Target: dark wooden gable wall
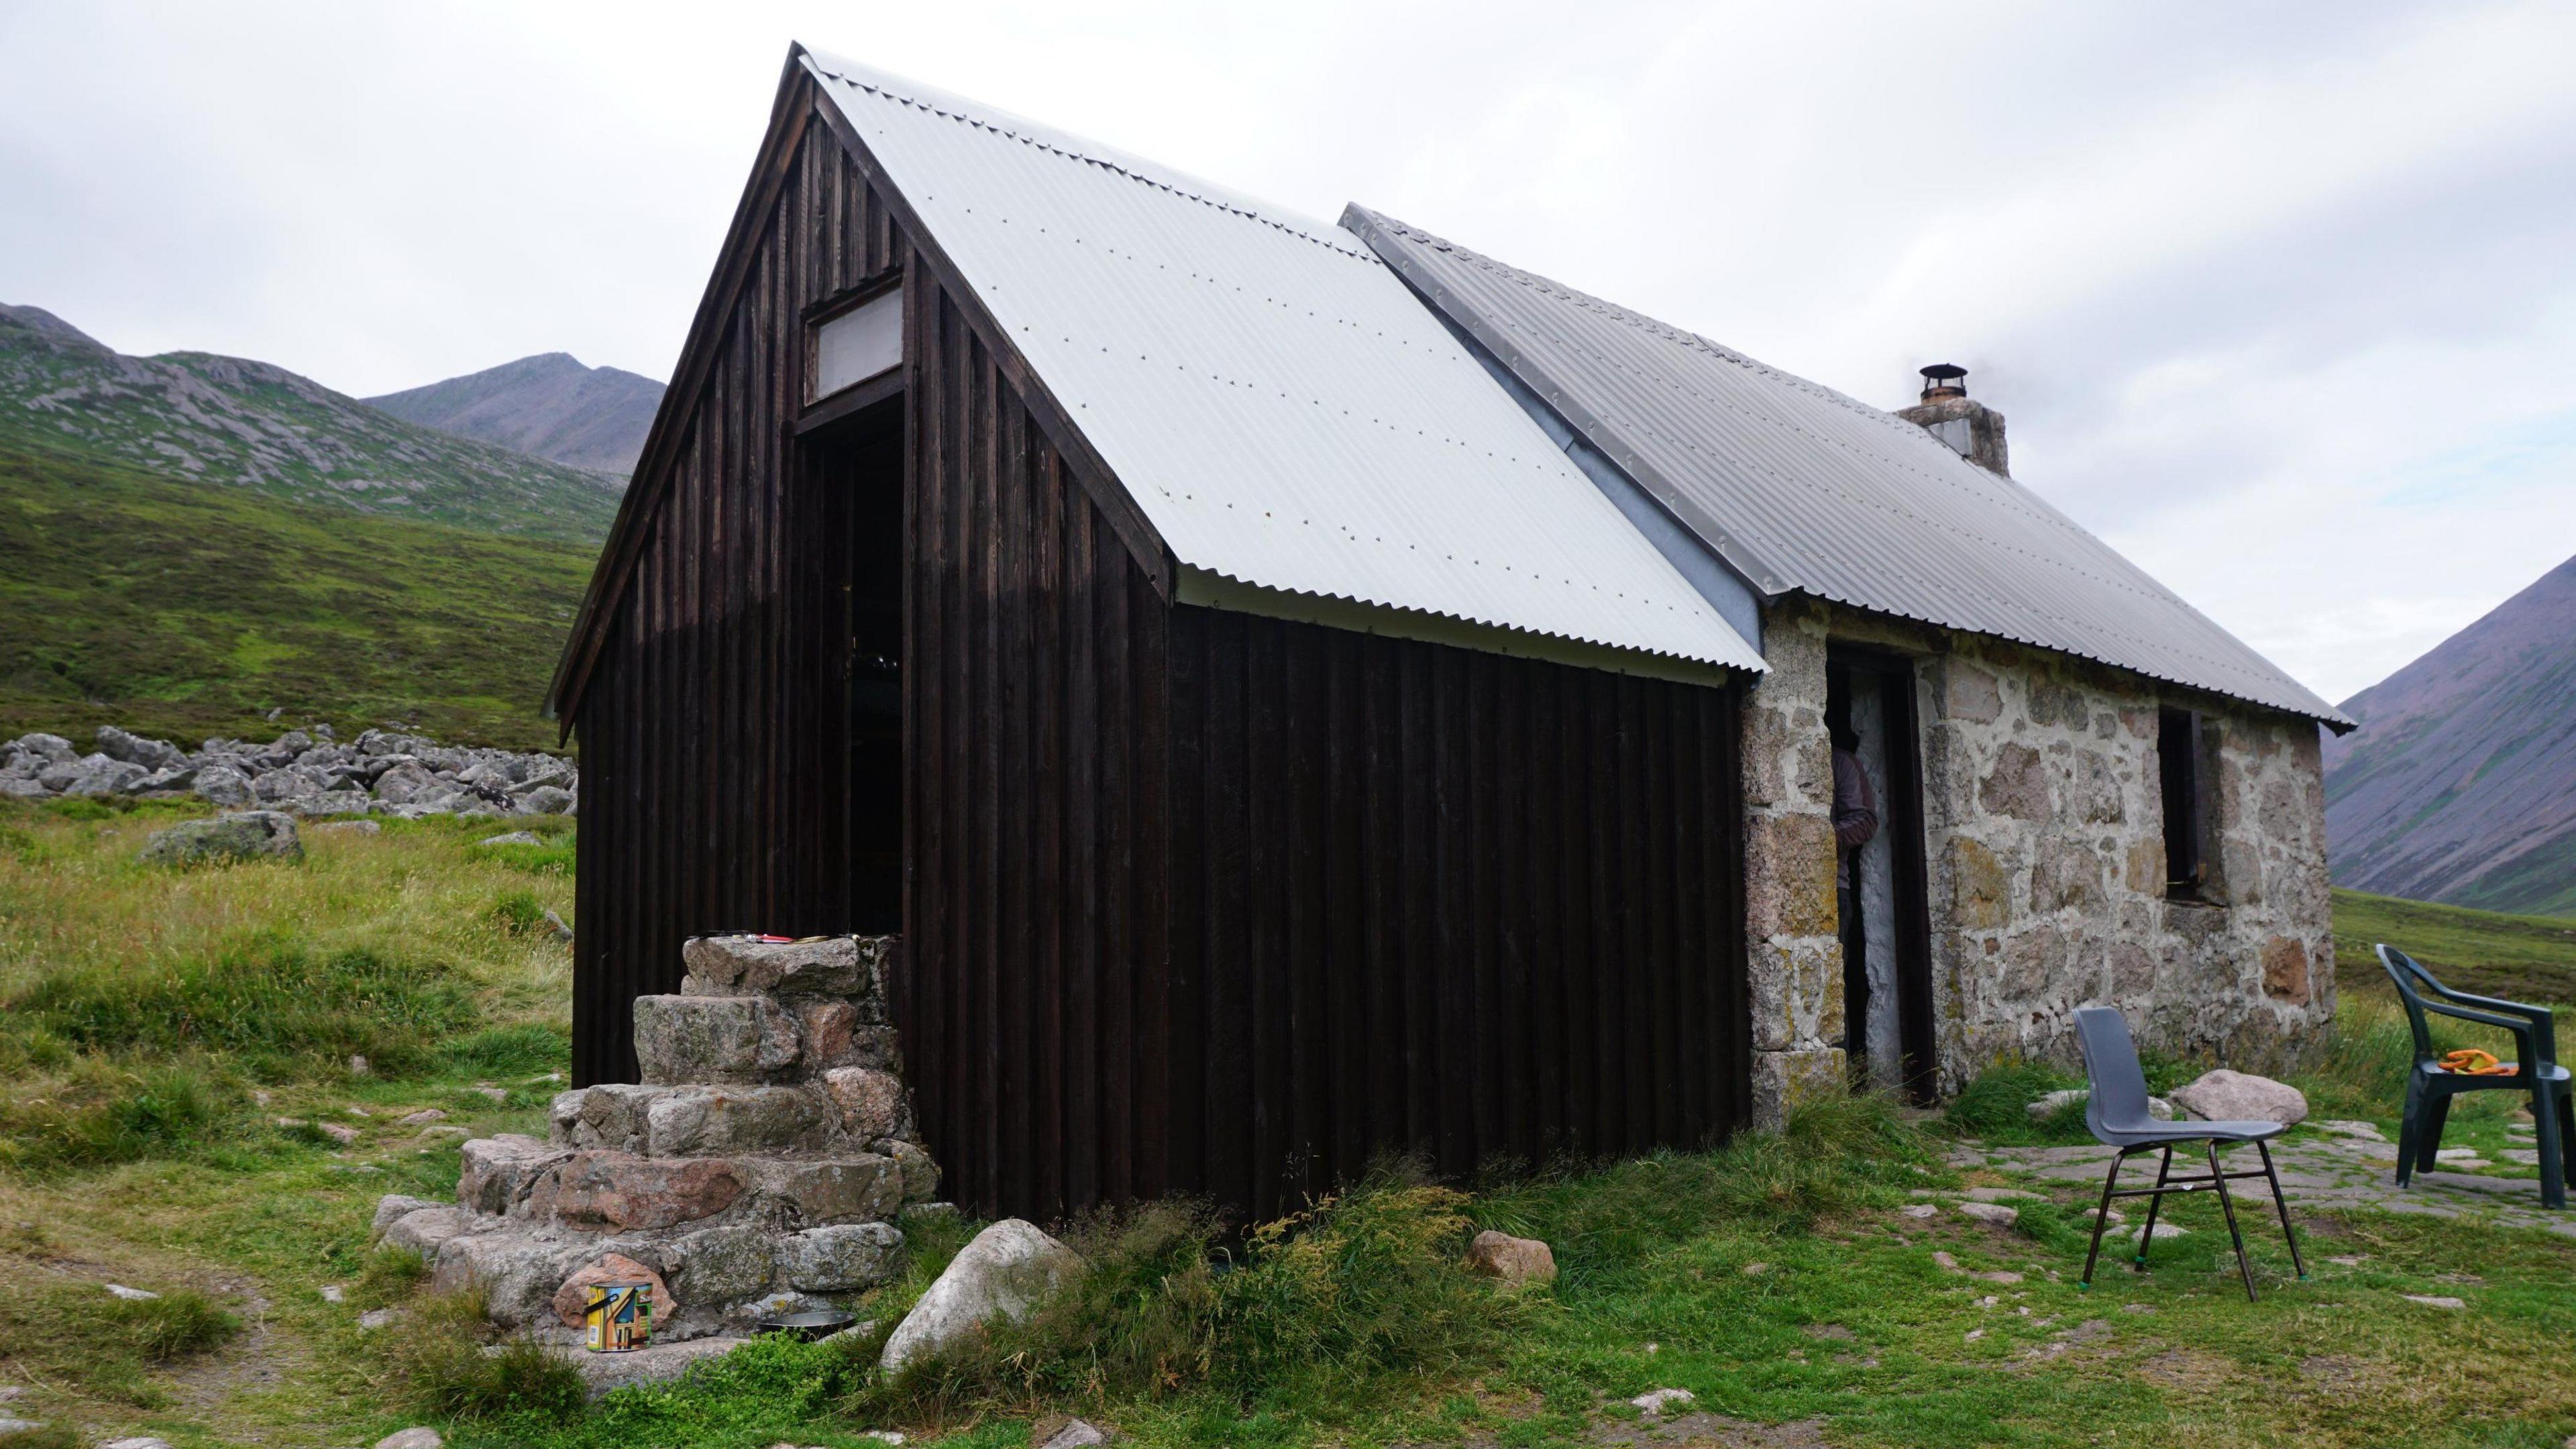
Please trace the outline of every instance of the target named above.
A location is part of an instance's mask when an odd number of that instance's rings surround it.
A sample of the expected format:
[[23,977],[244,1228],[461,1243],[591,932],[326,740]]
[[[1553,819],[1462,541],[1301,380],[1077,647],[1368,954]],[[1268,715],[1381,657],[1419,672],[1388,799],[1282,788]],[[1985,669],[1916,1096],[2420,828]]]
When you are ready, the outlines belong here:
[[1745,1119],[1747,1062],[1733,693],[1168,603],[1169,561],[1099,460],[1017,358],[994,353],[985,320],[849,138],[833,134],[800,73],[781,95],[777,183],[740,251],[739,285],[691,346],[705,382],[656,427],[667,461],[603,570],[627,556],[586,669],[568,663],[584,767],[575,1004],[576,1080],[632,1080],[631,1001],[676,986],[685,936],[719,928],[843,931],[851,924],[846,657],[847,519],[798,449],[806,310],[895,271],[905,289],[905,943],[893,995],[923,1124],[954,1199],[980,1212],[1052,1218],[1097,1203],[1189,1191],[1266,1216],[1398,1152],[1446,1170],[1702,1144]]
[[803,932],[844,929],[847,914],[846,695],[840,646],[848,567],[828,492],[796,487],[790,423],[803,405],[804,308],[904,266],[909,251],[891,215],[824,128],[796,121],[813,99],[800,76],[782,101],[784,173],[745,252],[730,308],[701,321],[707,334],[688,360],[704,370],[704,385],[656,425],[665,467],[637,477],[637,525],[613,539],[601,571],[622,569],[573,716],[584,772],[577,886],[573,1070],[577,1082],[634,1080],[630,1005],[637,995],[676,989],[681,941],[690,933],[744,926]]

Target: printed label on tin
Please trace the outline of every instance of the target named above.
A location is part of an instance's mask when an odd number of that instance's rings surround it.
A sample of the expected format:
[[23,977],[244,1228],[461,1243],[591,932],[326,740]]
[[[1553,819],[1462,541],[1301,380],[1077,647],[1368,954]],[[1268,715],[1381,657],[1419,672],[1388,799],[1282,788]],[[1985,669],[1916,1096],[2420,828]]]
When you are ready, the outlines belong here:
[[585,1345],[593,1352],[624,1352],[646,1347],[650,1338],[652,1309],[650,1282],[611,1282],[593,1284],[587,1289],[585,1313]]

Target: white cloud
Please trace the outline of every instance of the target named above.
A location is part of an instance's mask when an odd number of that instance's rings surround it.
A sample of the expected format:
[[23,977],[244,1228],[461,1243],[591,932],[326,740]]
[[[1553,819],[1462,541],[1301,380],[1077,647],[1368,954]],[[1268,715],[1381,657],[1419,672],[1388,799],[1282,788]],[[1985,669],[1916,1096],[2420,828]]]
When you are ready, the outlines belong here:
[[1904,401],[1915,364],[1956,359],[2012,421],[2017,473],[2331,698],[2376,679],[2565,556],[2576,445],[2576,88],[2563,83],[2576,12],[2555,4],[2300,3],[2257,7],[1659,3],[1230,7],[1159,3],[1080,7],[1026,1],[993,6],[15,7],[0,11],[0,299],[43,304],[126,350],[201,348],[268,358],[360,394],[414,384],[540,350],[666,375],[739,190],[790,37],[842,51],[1327,217],[1357,199],[1885,405]]

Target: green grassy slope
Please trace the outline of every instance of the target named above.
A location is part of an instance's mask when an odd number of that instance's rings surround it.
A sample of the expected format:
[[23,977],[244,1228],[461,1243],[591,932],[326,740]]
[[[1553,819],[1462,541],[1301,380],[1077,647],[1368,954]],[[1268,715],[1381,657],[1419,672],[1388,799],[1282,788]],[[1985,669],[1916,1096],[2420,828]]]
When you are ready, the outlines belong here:
[[2334,893],[2334,933],[2339,984],[2343,990],[2389,991],[2387,980],[2372,950],[2377,943],[2389,942],[2428,966],[2445,984],[2459,990],[2543,1003],[2576,1003],[2576,922],[2556,917],[2511,915],[2336,889]]
[[23,318],[0,313],[0,449],[116,463],[200,484],[224,484],[286,501],[322,504],[371,515],[448,523],[497,532],[594,544],[606,536],[625,481],[400,420],[280,367],[244,359],[188,351],[149,358],[122,356],[74,332],[36,327]]
[[111,722],[192,744],[208,735],[273,735],[264,713],[282,706],[295,724],[321,718],[346,731],[394,719],[416,724],[443,739],[524,748],[553,744],[555,730],[538,715],[544,688],[590,571],[592,545],[497,535],[275,500],[250,491],[163,479],[111,464],[0,446],[0,739],[36,728],[70,735],[85,748],[94,725]]

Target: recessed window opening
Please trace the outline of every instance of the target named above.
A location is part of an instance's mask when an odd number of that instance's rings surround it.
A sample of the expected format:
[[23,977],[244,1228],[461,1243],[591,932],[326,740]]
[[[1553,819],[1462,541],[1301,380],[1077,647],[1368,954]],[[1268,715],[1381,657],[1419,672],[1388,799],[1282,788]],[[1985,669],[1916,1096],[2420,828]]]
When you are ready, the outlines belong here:
[[2166,864],[2166,893],[2169,899],[2214,903],[2217,897],[2205,845],[2209,821],[2208,772],[2204,759],[2205,724],[2198,711],[2166,706],[2159,711],[2158,757]]
[[817,401],[900,366],[903,356],[901,292],[887,291],[815,325],[812,337],[812,401]]

